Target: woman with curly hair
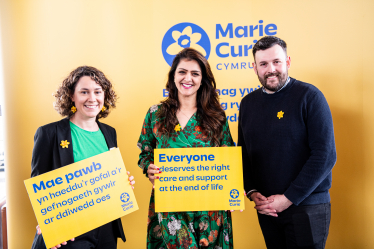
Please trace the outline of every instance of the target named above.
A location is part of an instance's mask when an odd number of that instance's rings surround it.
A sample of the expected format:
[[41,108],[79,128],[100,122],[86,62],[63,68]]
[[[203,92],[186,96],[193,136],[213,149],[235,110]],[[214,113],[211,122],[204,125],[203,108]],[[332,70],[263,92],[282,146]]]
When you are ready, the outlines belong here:
[[[215,80],[207,60],[202,54],[191,48],[186,48],[175,56],[169,73],[166,88],[169,92],[168,98],[157,105],[152,106],[146,114],[138,144],[141,150],[139,162],[139,166],[153,184],[155,179],[160,178],[155,175],[161,173],[154,163],[154,148],[180,148],[226,146],[233,146],[233,142],[225,114],[219,103]],[[162,248],[166,249],[189,248],[209,248],[214,249],[219,248],[226,249],[233,248],[232,225],[230,212],[224,211],[171,212],[165,213],[155,213],[154,191],[152,190],[149,209],[147,236],[147,248],[151,249]]]
[[[98,119],[107,117],[111,110],[116,107],[116,103],[117,97],[110,82],[101,71],[93,67],[83,66],[74,70],[70,74],[62,83],[54,95],[55,99],[54,107],[59,114],[67,117],[62,120],[39,127],[34,138],[34,146],[32,156],[32,165],[31,177],[36,176],[61,167],[74,163],[107,151],[118,146],[115,129],[98,121]],[[117,237],[121,237],[124,242],[126,241],[122,226],[121,219],[118,219],[77,237],[74,242],[63,243],[65,249],[75,248],[79,249],[88,248],[100,248],[113,249],[117,247]],[[37,230],[32,247],[33,249],[46,248],[39,226]],[[131,186],[135,183],[132,176],[129,179]],[[55,248],[62,246],[58,244]]]

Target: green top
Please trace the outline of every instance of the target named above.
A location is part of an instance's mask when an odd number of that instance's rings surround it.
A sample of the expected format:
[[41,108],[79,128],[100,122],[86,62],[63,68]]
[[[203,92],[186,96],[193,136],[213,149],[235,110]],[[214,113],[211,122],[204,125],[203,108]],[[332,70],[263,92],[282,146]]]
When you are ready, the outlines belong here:
[[94,132],[88,131],[82,129],[76,125],[74,123],[70,122],[72,141],[74,159],[74,163],[85,159],[102,153],[108,151],[108,147],[104,136],[100,129]]

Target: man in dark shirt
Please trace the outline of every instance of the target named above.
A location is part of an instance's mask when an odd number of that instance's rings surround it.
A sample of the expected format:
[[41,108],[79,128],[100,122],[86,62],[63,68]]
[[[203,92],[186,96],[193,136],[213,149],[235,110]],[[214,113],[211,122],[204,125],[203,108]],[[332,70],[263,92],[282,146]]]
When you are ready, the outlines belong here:
[[287,47],[285,41],[273,36],[267,36],[259,40],[253,48],[254,63],[253,67],[263,87],[245,96],[241,102],[239,117],[238,145],[242,146],[244,183],[248,198],[254,201],[257,209],[259,222],[263,233],[267,248],[324,248],[327,238],[330,223],[331,211],[329,190],[331,186],[332,169],[336,161],[336,153],[332,117],[329,107],[322,93],[314,86],[300,81],[288,76],[291,60],[287,55]]

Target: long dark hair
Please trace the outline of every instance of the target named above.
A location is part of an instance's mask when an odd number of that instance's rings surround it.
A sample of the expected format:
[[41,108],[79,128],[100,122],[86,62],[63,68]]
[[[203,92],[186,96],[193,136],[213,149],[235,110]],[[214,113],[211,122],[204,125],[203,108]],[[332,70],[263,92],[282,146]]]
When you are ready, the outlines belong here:
[[219,146],[222,135],[223,126],[226,121],[226,115],[219,102],[218,95],[216,91],[216,83],[209,64],[205,57],[201,53],[194,49],[190,48],[186,48],[177,54],[173,61],[172,65],[168,74],[168,80],[165,88],[168,90],[169,94],[168,98],[161,102],[162,104],[161,110],[157,113],[160,120],[160,130],[161,134],[168,135],[173,132],[175,127],[179,123],[176,117],[176,113],[180,105],[178,98],[178,90],[175,84],[174,79],[175,72],[178,65],[182,59],[193,60],[199,64],[202,72],[202,78],[201,85],[197,93],[197,119],[200,123],[200,126],[203,133],[205,135],[210,139],[213,146]]

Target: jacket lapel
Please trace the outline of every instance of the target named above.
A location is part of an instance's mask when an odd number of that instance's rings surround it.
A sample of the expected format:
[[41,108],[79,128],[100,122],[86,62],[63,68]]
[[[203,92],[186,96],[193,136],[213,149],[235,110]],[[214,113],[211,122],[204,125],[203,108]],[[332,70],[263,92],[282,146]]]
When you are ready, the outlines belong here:
[[97,122],[99,127],[105,138],[108,148],[109,149],[115,147],[116,147],[115,141],[113,141],[113,138],[110,133],[106,126],[101,123],[98,120]]
[[[70,122],[68,118],[65,118],[58,123],[57,128],[57,139],[59,151],[61,166],[65,166],[74,163],[73,147],[71,135]],[[65,141],[66,140],[70,143],[67,148],[62,148],[62,146],[60,146],[61,142],[61,141]]]

